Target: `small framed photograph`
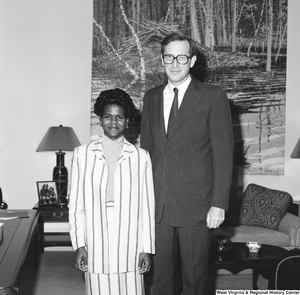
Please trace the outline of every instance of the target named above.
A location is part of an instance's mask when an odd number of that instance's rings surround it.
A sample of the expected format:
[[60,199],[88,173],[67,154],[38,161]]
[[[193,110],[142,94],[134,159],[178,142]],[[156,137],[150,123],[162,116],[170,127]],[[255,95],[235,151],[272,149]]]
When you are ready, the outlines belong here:
[[37,182],[37,186],[39,201],[39,205],[53,205],[58,204],[58,197],[56,183],[55,181],[39,181]]

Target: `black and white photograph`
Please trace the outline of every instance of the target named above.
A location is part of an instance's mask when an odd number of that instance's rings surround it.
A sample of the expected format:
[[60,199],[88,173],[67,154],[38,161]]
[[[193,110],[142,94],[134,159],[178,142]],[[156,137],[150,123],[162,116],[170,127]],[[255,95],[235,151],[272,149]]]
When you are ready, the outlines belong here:
[[53,205],[58,203],[57,187],[55,182],[53,181],[39,181],[37,182],[37,186],[39,201],[39,205]]
[[0,238],[0,294],[37,295],[182,295],[279,294],[300,295],[300,124],[300,53],[300,0],[21,0],[0,1]]

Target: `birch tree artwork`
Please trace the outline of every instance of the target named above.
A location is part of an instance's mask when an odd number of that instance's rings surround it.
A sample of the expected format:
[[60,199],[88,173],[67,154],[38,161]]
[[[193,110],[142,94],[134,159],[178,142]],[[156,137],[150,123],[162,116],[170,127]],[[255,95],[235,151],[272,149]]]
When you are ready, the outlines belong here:
[[[236,174],[271,175],[280,175],[284,174],[286,81],[287,23],[287,0],[129,0],[94,0],[92,77],[91,94],[91,140],[96,139],[102,132],[97,118],[93,113],[93,104],[101,91],[117,87],[129,92],[138,110],[142,110],[142,99],[146,91],[165,82],[166,78],[160,57],[160,42],[169,32],[178,30],[197,41],[198,52],[196,65],[191,70],[191,74],[201,81],[221,87],[227,92],[231,108],[235,143],[234,165]],[[138,115],[127,132],[127,138],[138,146],[140,116]]]

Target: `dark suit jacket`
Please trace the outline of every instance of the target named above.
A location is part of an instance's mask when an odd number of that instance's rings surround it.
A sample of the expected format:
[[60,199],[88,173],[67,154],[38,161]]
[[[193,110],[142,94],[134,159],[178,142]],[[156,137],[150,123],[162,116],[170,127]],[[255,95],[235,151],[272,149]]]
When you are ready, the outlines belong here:
[[143,106],[141,129],[141,147],[149,151],[152,159],[154,178],[156,209],[156,222],[160,222],[164,208],[171,226],[193,226],[206,219],[207,212],[211,206],[227,209],[232,176],[233,154],[233,140],[231,116],[227,94],[220,88],[205,84],[192,78],[176,117],[172,122],[168,136],[165,131],[163,108],[163,92],[165,85],[159,86],[150,90],[145,94]]

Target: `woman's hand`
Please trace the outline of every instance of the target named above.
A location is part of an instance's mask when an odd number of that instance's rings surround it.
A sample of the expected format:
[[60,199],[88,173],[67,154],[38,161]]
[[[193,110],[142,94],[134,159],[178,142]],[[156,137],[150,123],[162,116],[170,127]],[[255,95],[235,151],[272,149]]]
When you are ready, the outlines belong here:
[[152,263],[151,257],[149,253],[140,253],[139,257],[139,261],[138,265],[139,269],[139,273],[142,274],[148,272],[150,270]]
[[81,271],[86,272],[87,270],[87,260],[88,254],[85,248],[86,247],[81,247],[76,250],[75,259],[74,257],[75,268]]

